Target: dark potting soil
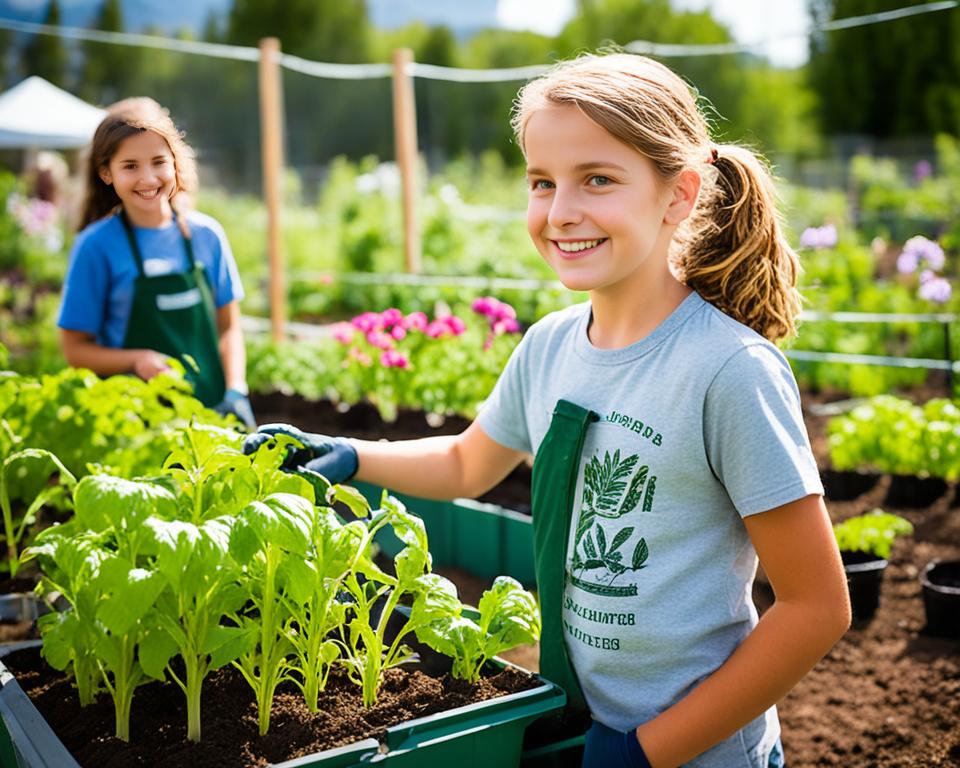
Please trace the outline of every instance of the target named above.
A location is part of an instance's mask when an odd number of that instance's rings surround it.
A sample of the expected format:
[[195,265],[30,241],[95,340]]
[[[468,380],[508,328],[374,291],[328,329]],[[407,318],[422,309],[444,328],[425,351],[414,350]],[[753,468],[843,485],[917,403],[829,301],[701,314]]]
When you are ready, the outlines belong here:
[[197,745],[186,741],[186,707],[183,693],[173,684],[151,683],[138,689],[133,699],[130,743],[115,739],[113,701],[104,693],[89,707],[81,709],[75,690],[66,676],[48,667],[35,648],[11,653],[2,659],[58,736],[82,766],[104,768],[163,765],[167,768],[196,768],[200,766],[264,766],[372,737],[383,740],[387,728],[405,721],[536,687],[539,680],[509,667],[472,685],[445,675],[434,678],[415,668],[395,668],[387,671],[376,705],[368,710],[363,707],[359,687],[350,681],[342,667],[333,669],[315,715],[309,712],[298,689],[288,684],[279,688],[274,700],[269,731],[262,737],[258,735],[257,710],[252,691],[239,672],[229,666],[210,674],[204,683],[201,710],[202,741]]
[[[930,559],[960,560],[960,484],[950,482],[948,491],[926,506],[909,506],[894,510],[914,524],[914,535],[896,540],[883,579],[879,608],[868,625],[850,631],[830,652],[778,705],[788,766],[792,768],[839,766],[846,768],[960,768],[960,643],[927,635],[919,575]],[[286,421],[314,431],[335,431],[343,418],[332,405],[278,397],[262,399],[260,419]],[[835,523],[884,505],[891,479],[883,476],[872,488],[851,500],[826,502],[831,518]],[[430,429],[421,413],[412,413],[397,419],[403,430],[395,432],[390,424],[372,428],[377,437],[405,438],[460,432],[467,423],[451,419],[439,430]],[[814,453],[821,468],[829,468],[826,426],[829,417],[805,414]],[[458,569],[439,569],[458,584],[464,601],[490,584]],[[773,591],[761,572],[755,584],[754,599],[761,613],[773,603]],[[538,669],[539,647],[524,646],[506,655],[529,669]],[[520,480],[513,495],[529,503],[529,469],[525,488]],[[803,395],[804,404],[841,399],[827,394]],[[943,390],[934,388],[916,399],[943,396]],[[504,506],[517,509],[517,504],[498,500]],[[570,734],[564,731],[555,734],[558,739]]]

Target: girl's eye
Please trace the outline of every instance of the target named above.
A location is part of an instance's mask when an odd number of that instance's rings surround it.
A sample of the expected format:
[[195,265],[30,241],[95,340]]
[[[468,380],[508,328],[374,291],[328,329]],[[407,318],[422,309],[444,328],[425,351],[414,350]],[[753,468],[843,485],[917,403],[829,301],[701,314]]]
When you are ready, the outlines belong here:
[[612,184],[612,180],[608,177],[601,175],[595,175],[590,178],[590,184],[594,186],[607,186]]
[[537,191],[549,189],[553,189],[553,185],[550,181],[543,179],[537,179],[531,181],[530,186],[532,190]]

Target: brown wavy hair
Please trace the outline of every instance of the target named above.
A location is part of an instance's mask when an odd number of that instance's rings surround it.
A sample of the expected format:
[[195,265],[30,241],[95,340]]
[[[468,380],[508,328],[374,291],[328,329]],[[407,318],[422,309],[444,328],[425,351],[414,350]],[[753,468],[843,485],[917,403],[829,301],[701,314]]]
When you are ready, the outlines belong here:
[[669,68],[646,57],[622,53],[599,55],[588,54],[559,64],[522,88],[514,105],[511,124],[522,151],[527,122],[535,111],[549,106],[574,105],[599,126],[652,161],[662,182],[669,184],[686,168],[698,169],[703,183],[695,210],[676,231],[669,255],[675,276],[716,307],[773,342],[796,334],[795,319],[801,309],[801,297],[796,288],[800,262],[783,235],[771,173],[765,163],[750,149],[736,144],[713,144],[708,123],[689,84]]
[[170,198],[171,205],[177,210],[196,186],[196,165],[194,152],[185,141],[183,133],[178,130],[167,110],[150,97],[136,97],[123,100],[108,107],[107,114],[95,132],[86,163],[86,192],[83,212],[79,226],[80,230],[113,212],[121,202],[113,186],[105,183],[100,177],[100,169],[106,168],[124,140],[145,131],[151,131],[162,137],[170,148],[175,168],[175,186]]

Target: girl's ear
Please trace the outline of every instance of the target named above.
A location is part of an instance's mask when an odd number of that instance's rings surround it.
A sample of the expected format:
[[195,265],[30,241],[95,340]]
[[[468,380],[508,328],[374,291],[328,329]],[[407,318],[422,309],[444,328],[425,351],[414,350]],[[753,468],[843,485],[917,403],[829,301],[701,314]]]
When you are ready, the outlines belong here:
[[690,168],[682,170],[673,186],[672,198],[664,215],[664,222],[671,225],[678,225],[692,213],[696,204],[701,185],[700,173]]
[[108,186],[112,185],[112,176],[107,166],[103,166],[99,169],[98,174],[103,183]]

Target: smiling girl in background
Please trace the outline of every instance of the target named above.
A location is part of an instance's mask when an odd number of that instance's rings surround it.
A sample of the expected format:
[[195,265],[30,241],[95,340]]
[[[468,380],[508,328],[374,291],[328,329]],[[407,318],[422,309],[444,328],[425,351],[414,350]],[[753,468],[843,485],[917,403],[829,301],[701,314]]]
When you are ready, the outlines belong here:
[[130,98],[113,105],[95,133],[86,170],[87,195],[79,234],[71,255],[58,324],[65,358],[71,366],[89,368],[102,377],[130,372],[146,380],[169,368],[168,358],[180,359],[200,401],[224,413],[233,413],[250,427],[255,426],[245,383],[245,347],[241,329],[239,303],[244,293],[224,229],[213,219],[182,206],[185,193],[191,192],[196,178],[194,155],[166,111],[150,98]]
[[[750,150],[734,145],[714,145],[690,87],[667,67],[647,58],[620,54],[582,57],[559,65],[521,90],[513,123],[528,166],[528,234],[566,288],[589,292],[589,301],[546,316],[526,332],[476,421],[461,435],[392,443],[359,441],[299,433],[286,425],[272,425],[246,440],[250,451],[276,433],[294,434],[305,446],[289,455],[288,467],[304,466],[340,483],[352,476],[406,494],[430,498],[477,497],[502,480],[529,452],[534,454],[532,501],[535,564],[542,615],[540,673],[566,690],[570,703],[588,708],[593,717],[583,756],[585,767],[780,768],[784,763],[776,705],[848,629],[850,612],[844,574],[802,417],[799,393],[791,369],[773,342],[792,335],[801,300],[795,288],[798,262],[780,230],[770,175]],[[775,604],[759,619],[750,594],[759,558],[775,594]]]

